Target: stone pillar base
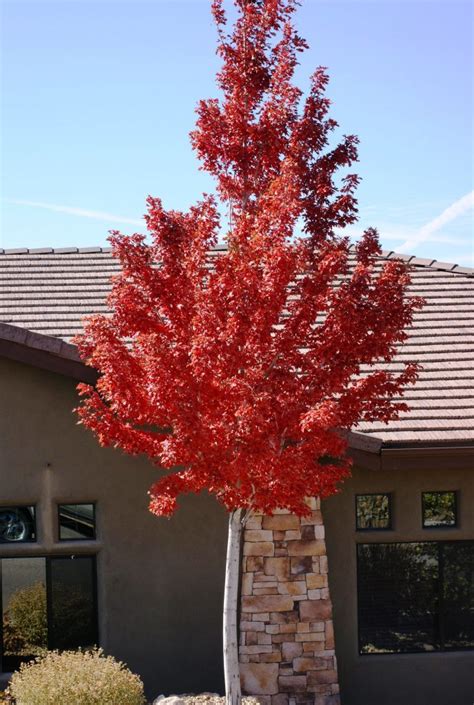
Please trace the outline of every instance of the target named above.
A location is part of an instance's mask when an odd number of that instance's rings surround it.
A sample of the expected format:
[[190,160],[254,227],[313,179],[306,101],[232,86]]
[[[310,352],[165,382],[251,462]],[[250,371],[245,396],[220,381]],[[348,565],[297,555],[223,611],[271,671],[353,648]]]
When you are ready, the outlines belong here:
[[248,521],[244,535],[240,629],[240,661],[242,688],[245,694],[257,696],[262,705],[339,705],[339,690],[334,643],[332,612],[327,576],[328,568],[323,524],[319,499],[310,499],[311,517],[301,519],[282,510],[271,516],[254,514]]

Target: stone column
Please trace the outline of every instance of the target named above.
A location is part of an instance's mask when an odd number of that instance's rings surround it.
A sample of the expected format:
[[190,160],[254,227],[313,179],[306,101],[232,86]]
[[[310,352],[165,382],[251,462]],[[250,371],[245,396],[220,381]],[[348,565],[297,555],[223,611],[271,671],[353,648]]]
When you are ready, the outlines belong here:
[[248,521],[244,535],[240,635],[240,663],[243,693],[258,696],[262,705],[339,705],[339,691],[334,643],[332,612],[327,576],[328,569],[323,524],[319,499],[310,499],[311,517],[301,519],[284,511],[279,511],[272,516],[253,515]]

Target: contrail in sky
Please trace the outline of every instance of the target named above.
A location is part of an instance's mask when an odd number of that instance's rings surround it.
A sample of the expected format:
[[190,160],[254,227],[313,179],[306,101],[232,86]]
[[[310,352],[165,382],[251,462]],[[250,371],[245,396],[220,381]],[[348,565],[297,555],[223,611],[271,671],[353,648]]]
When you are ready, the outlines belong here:
[[[431,237],[434,233],[453,220],[467,212],[474,206],[474,190],[452,204],[439,215],[427,223],[407,238],[396,250],[402,252],[411,251],[420,243],[426,241],[435,241],[442,242],[446,239]],[[131,218],[100,211],[95,211],[74,207],[20,199],[8,199],[9,203],[25,206],[40,208],[56,212],[113,223],[129,224],[145,228],[144,220]],[[386,235],[387,239],[401,239],[399,232]],[[457,240],[451,244],[460,244]]]
[[39,208],[66,214],[114,223],[130,224],[145,227],[144,219],[135,219],[99,211],[94,211],[73,207],[19,199],[8,199],[8,202],[13,204]]
[[430,221],[423,226],[412,236],[408,239],[398,248],[400,252],[410,251],[421,242],[431,240],[431,235],[453,220],[467,212],[474,206],[474,190],[456,201],[435,218]]

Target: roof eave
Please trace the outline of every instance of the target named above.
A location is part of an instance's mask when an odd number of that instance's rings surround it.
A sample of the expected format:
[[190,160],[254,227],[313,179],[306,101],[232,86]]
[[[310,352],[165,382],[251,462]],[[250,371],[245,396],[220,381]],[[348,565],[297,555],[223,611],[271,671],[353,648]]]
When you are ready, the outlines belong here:
[[[98,374],[94,369],[84,364],[80,357],[76,346],[58,338],[37,333],[18,326],[0,322],[0,356],[30,365],[77,380],[93,384],[97,381]],[[445,455],[474,456],[474,445],[471,440],[451,442],[433,442],[429,444],[412,442],[406,443],[384,442],[382,438],[360,432],[346,431],[345,435],[352,455],[357,456],[401,457],[405,455],[415,456]]]
[[427,446],[425,442],[421,443],[409,443],[397,444],[393,443],[389,444],[382,444],[381,449],[381,454],[385,456],[401,456],[406,454],[422,456],[437,455],[474,455],[474,445],[471,438],[464,441],[434,441]]
[[449,455],[474,455],[474,445],[472,439],[449,441],[433,441],[427,445],[425,441],[421,442],[414,441],[408,442],[387,442],[382,438],[360,432],[351,431],[344,434],[348,442],[349,449],[359,453],[384,456],[384,457],[410,455],[410,456]]
[[78,354],[77,347],[58,338],[33,332],[17,326],[0,322],[0,355],[9,359],[27,364],[68,377],[93,384],[97,379],[97,374],[95,370],[85,365]]

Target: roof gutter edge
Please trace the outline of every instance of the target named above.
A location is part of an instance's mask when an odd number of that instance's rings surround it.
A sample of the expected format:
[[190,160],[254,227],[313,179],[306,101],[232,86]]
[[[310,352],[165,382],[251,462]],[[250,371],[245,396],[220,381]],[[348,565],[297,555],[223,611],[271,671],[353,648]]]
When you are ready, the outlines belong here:
[[9,359],[26,364],[92,384],[97,380],[97,371],[83,363],[80,357],[76,346],[57,338],[30,331],[15,325],[0,322],[0,355]]
[[380,454],[386,457],[392,456],[411,455],[423,456],[442,455],[474,455],[474,444],[470,441],[463,444],[452,444],[448,443],[419,446],[415,444],[402,446],[386,446],[382,445]]

